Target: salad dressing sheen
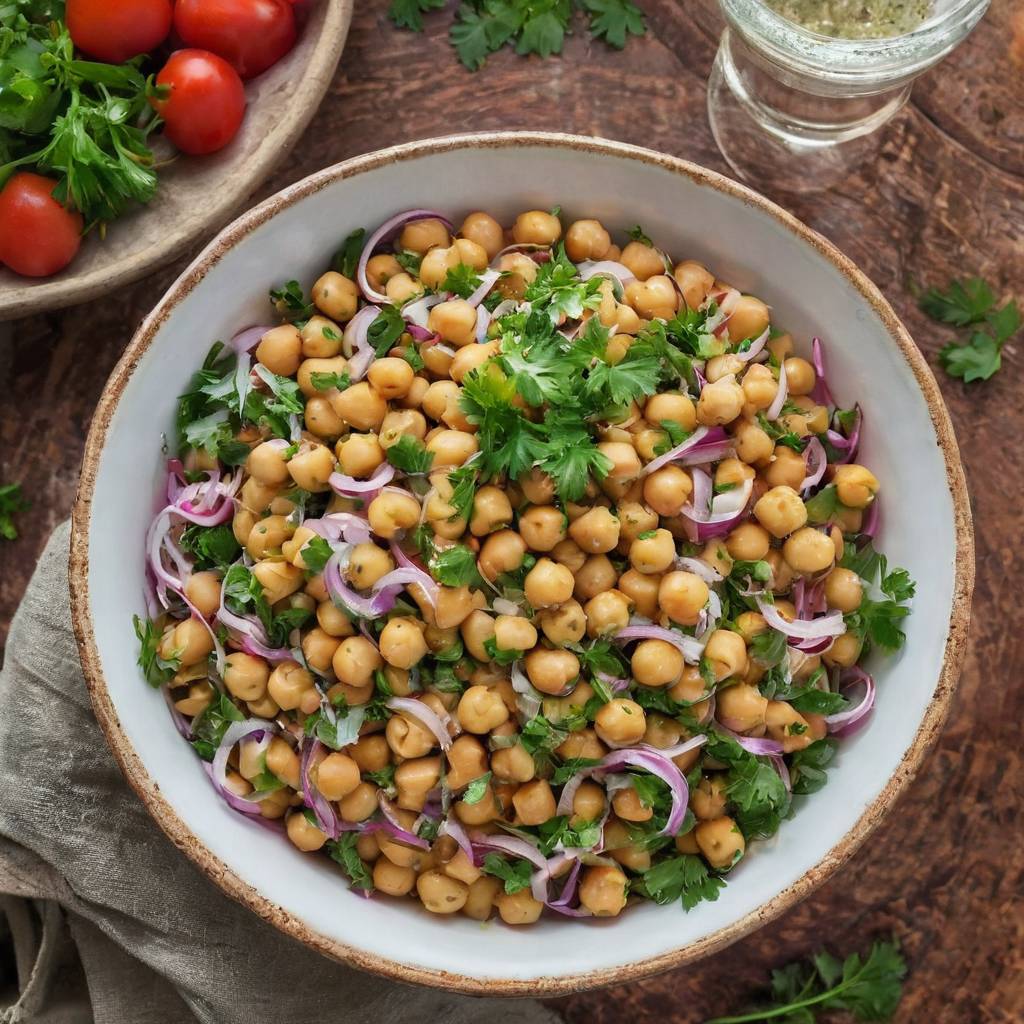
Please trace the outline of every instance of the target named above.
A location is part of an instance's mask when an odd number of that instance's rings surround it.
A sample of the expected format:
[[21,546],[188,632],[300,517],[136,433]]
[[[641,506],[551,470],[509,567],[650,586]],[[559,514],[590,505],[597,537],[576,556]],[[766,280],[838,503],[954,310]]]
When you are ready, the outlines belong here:
[[933,0],[765,0],[766,6],[802,27],[826,36],[853,39],[869,39],[893,37],[909,33],[922,24],[932,12]]

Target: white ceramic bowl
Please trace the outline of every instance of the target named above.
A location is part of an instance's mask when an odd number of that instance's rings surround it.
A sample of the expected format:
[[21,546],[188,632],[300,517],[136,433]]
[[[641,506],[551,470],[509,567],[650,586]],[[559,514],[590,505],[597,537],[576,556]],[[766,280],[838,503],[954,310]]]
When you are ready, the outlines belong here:
[[[541,134],[504,134],[431,140],[363,157],[320,172],[279,194],[228,227],[171,288],[139,331],[111,378],[91,429],[74,525],[72,594],[81,652],[98,717],[130,782],[174,841],[229,893],[313,948],[380,973],[420,983],[489,994],[552,993],[635,978],[704,956],[774,918],[824,880],[863,842],[916,770],[947,711],[966,637],[973,572],[972,538],[965,484],[948,416],[926,363],[876,289],[839,252],[779,208],[726,179],[675,159],[610,142]],[[866,416],[862,453],[882,483],[882,548],[919,581],[902,656],[873,662],[880,697],[870,726],[843,744],[826,790],[802,801],[773,841],[755,845],[718,900],[687,914],[678,906],[640,905],[608,921],[545,920],[527,930],[433,916],[404,901],[363,899],[347,891],[327,860],[308,856],[229,810],[209,785],[198,760],[174,730],[160,695],[146,686],[137,670],[131,615],[142,610],[143,539],[163,477],[160,442],[172,429],[175,400],[212,342],[265,317],[267,288],[285,279],[312,280],[340,239],[357,226],[372,228],[396,211],[423,205],[448,211],[454,220],[479,207],[509,220],[517,211],[559,205],[566,217],[595,216],[616,231],[640,222],[675,256],[697,258],[738,287],[762,297],[774,307],[773,320],[807,342],[816,333],[825,339],[830,383],[841,402],[861,401]]]

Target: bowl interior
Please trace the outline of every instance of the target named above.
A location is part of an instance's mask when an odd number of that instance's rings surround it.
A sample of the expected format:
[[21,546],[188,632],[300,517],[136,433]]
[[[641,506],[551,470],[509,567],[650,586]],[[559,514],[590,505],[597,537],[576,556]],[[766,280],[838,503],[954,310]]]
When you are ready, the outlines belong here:
[[[529,137],[413,145],[389,156],[364,158],[283,192],[273,216],[267,215],[273,200],[228,230],[172,290],[142,331],[113,380],[95,429],[91,515],[78,523],[80,543],[87,541],[88,593],[79,603],[94,632],[93,681],[98,709],[130,775],[160,819],[199,860],[229,869],[225,885],[317,947],[411,980],[476,990],[536,992],[622,979],[633,969],[669,966],[737,938],[809,891],[856,845],[910,772],[948,702],[956,651],[944,662],[950,618],[957,603],[957,524],[967,520],[950,493],[960,474],[956,451],[940,401],[930,409],[920,384],[938,393],[919,355],[913,367],[885,322],[887,307],[872,305],[870,286],[844,272],[824,247],[779,211],[710,175],[624,146]],[[544,920],[527,931],[429,915],[404,902],[354,896],[328,861],[299,854],[285,839],[246,822],[218,799],[190,748],[177,736],[159,694],[146,686],[138,670],[130,616],[142,612],[143,539],[163,484],[161,445],[172,433],[175,399],[214,341],[267,318],[267,288],[294,277],[308,285],[350,229],[375,226],[399,209],[429,207],[446,211],[456,222],[471,209],[484,208],[508,223],[519,210],[559,205],[565,218],[591,215],[619,234],[637,223],[676,259],[696,258],[737,287],[762,297],[805,352],[814,334],[824,339],[830,385],[841,403],[864,406],[863,457],[882,482],[881,548],[919,582],[903,655],[873,662],[880,695],[870,726],[844,743],[826,789],[804,800],[773,841],[755,845],[718,900],[685,914],[680,906],[640,905],[612,921]]]

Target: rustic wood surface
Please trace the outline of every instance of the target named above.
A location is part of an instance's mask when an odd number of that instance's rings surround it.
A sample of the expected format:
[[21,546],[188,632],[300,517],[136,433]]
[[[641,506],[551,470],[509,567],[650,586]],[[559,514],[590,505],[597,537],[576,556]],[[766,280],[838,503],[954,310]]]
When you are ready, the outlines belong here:
[[[1024,659],[1024,611],[1015,586],[1024,572],[1020,529],[1024,471],[1019,354],[1008,348],[1000,376],[971,388],[939,375],[959,436],[976,516],[978,573],[971,649],[949,724],[918,779],[868,844],[832,881],[776,924],[701,964],[634,985],[552,1001],[572,1024],[699,1022],[714,1013],[737,1012],[764,983],[769,969],[824,945],[841,952],[866,947],[873,936],[897,933],[912,969],[897,1020],[903,1024],[964,1024],[1024,1021],[1024,856],[1021,839],[1024,774],[1020,737]],[[726,170],[711,140],[705,114],[705,82],[714,55],[716,27],[709,3],[645,0],[651,32],[619,53],[574,34],[562,60],[523,59],[504,52],[473,76],[457,65],[445,38],[448,14],[433,15],[425,37],[397,31],[385,19],[383,1],[358,8],[346,51],[321,113],[259,199],[322,166],[381,146],[455,131],[509,128],[555,129],[625,140]],[[948,334],[918,313],[908,282],[944,283],[954,274],[983,274],[1002,292],[1024,298],[1024,15],[1017,0],[995,0],[982,26],[946,62],[917,84],[913,102],[891,124],[877,158],[840,188],[820,197],[775,197],[849,254],[882,287],[932,363]],[[20,519],[22,539],[0,544],[0,642],[50,528],[71,511],[87,424],[107,376],[139,321],[183,266],[181,262],[101,302],[15,323],[0,350],[0,481],[21,480],[34,508]],[[913,495],[905,495],[907,514],[913,514]]]

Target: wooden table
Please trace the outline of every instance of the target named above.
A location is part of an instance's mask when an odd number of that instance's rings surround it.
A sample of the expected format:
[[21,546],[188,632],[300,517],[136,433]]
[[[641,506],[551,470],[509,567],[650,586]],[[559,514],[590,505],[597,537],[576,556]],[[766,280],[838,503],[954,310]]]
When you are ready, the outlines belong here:
[[[1024,1021],[1022,811],[1024,795],[1021,719],[1024,714],[1024,603],[1017,589],[1024,570],[1020,531],[1024,470],[1019,356],[1008,348],[1002,373],[988,384],[968,386],[938,375],[956,425],[970,482],[977,527],[978,574],[971,648],[949,724],[921,775],[865,848],[832,881],[775,925],[697,966],[626,987],[553,1001],[572,1023],[695,1024],[713,1013],[739,1010],[764,983],[769,969],[823,945],[845,953],[895,930],[903,942],[912,969],[898,1019],[903,1024],[963,1024]],[[398,142],[458,131],[509,128],[556,129],[629,141],[726,171],[712,141],[705,116],[705,83],[715,51],[715,20],[708,1],[643,0],[651,32],[619,53],[574,34],[562,60],[523,59],[504,52],[474,76],[458,66],[445,38],[449,16],[433,15],[426,37],[395,30],[384,16],[384,2],[360,4],[342,64],[319,117],[258,199],[333,161]],[[829,195],[778,199],[849,254],[881,287],[932,362],[948,334],[920,314],[907,287],[909,281],[945,284],[952,275],[982,274],[1000,290],[1024,300],[1024,11],[1015,0],[995,0],[984,22],[957,52],[917,85],[913,103],[896,118],[875,161]],[[0,480],[21,480],[34,511],[20,518],[23,537],[14,544],[0,542],[0,642],[50,529],[71,511],[87,425],[108,373],[143,316],[185,264],[183,260],[156,276],[88,306],[16,323],[0,354]],[[905,510],[913,515],[914,495],[906,494]]]

